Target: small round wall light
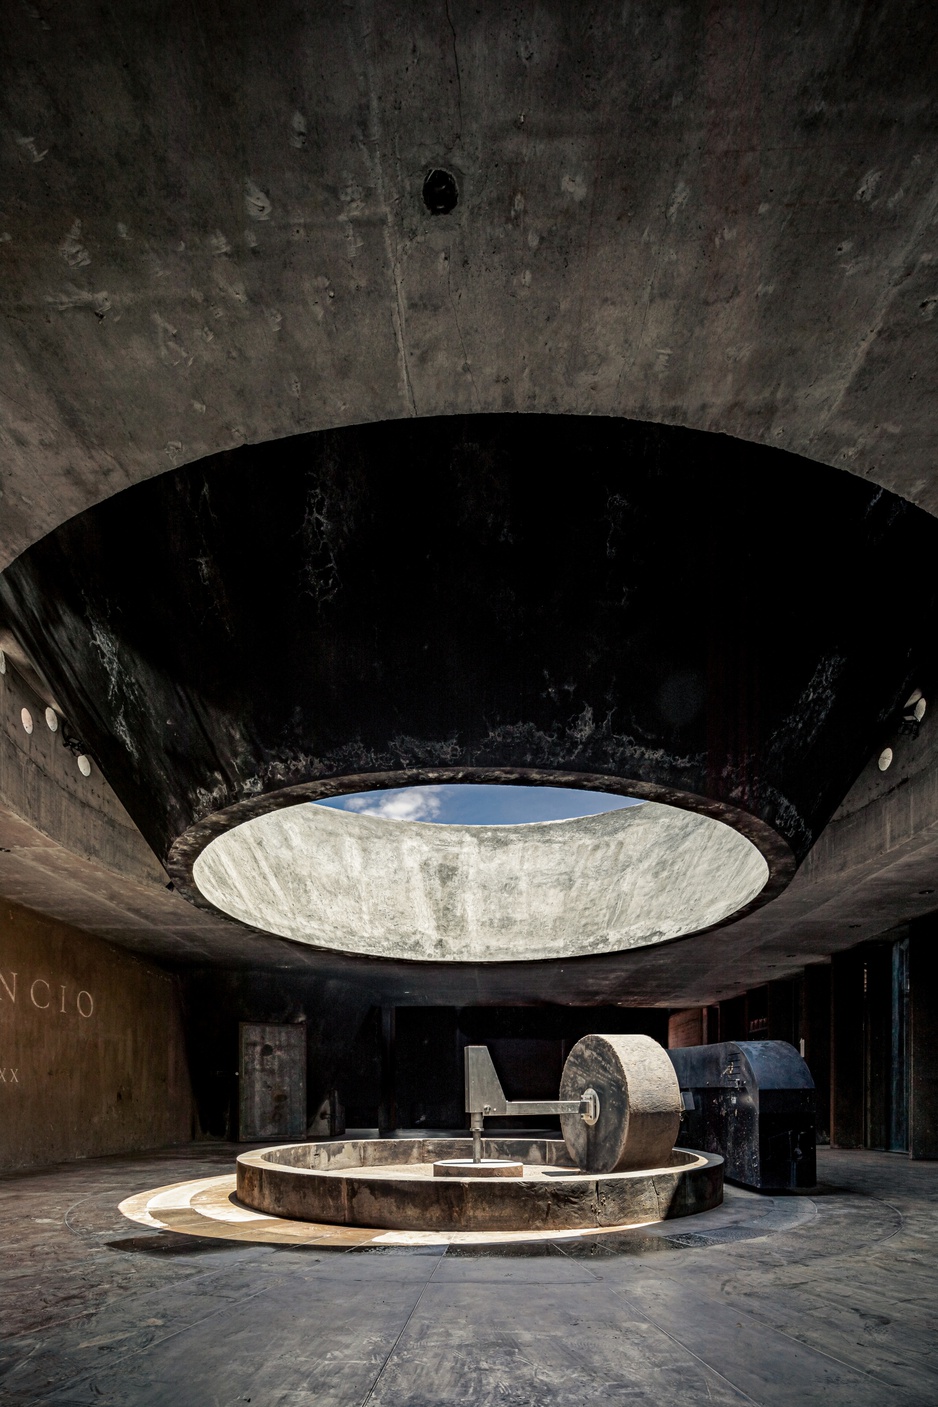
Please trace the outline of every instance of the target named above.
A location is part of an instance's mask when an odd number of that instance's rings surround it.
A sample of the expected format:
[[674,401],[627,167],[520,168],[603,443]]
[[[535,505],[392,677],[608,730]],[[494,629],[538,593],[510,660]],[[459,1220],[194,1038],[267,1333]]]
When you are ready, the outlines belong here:
[[5,674],[7,666],[5,653],[0,649],[0,675]]
[[92,769],[91,759],[85,754],[80,754],[77,759],[78,768],[81,774],[85,777],[90,776]]
[[904,706],[905,709],[909,709],[914,705],[922,698],[922,690],[917,688],[911,693]]
[[53,708],[47,707],[45,711],[45,718],[48,728],[53,732],[58,731],[59,725],[58,716]]
[[915,703],[913,711],[914,717],[916,721],[921,721],[926,711],[927,706],[927,702],[924,697],[921,698]]
[[893,759],[893,750],[887,746],[880,754],[878,760],[878,766],[880,771],[884,772],[891,766]]
[[30,711],[25,707],[23,707],[20,714],[22,726],[27,734],[32,734],[33,730],[33,720]]

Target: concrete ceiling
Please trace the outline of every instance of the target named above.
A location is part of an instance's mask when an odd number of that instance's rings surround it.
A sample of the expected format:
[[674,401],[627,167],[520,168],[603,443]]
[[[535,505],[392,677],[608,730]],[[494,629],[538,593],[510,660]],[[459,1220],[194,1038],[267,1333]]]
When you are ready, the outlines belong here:
[[27,735],[19,720],[24,706],[40,721],[46,700],[10,665],[0,677],[0,891],[4,897],[96,934],[149,958],[178,967],[267,969],[349,984],[379,1000],[409,1003],[519,1002],[563,1000],[643,1006],[690,1006],[724,997],[768,979],[783,976],[934,909],[938,882],[938,740],[930,714],[919,737],[896,736],[894,766],[884,774],[871,762],[789,886],[774,902],[728,926],[682,940],[608,957],[576,960],[576,996],[560,986],[554,964],[498,963],[483,986],[475,969],[455,963],[432,982],[415,984],[412,964],[394,970],[385,962],[333,955],[193,907],[168,885],[168,879],[97,769],[84,779],[76,768],[67,719],[54,735],[41,722]]
[[[66,518],[131,483],[219,450],[328,426],[405,416],[478,411],[557,411],[634,417],[724,431],[854,470],[933,511],[938,508],[933,403],[938,261],[938,13],[927,3],[784,5],[762,3],[482,6],[363,2],[343,7],[282,1],[110,6],[40,0],[10,8],[3,34],[0,380],[4,401],[0,566]],[[430,216],[420,195],[427,170],[442,164],[456,175],[461,199],[451,215]]]
[[[6,15],[2,44],[0,247],[0,566],[72,515],[138,481],[220,450],[325,427],[399,417],[487,411],[538,411],[627,416],[721,431],[849,469],[938,513],[934,375],[938,296],[938,12],[932,4],[882,3],[573,6],[556,0],[505,7],[219,3],[101,6],[33,0]],[[897,738],[893,771],[865,773],[783,897],[728,929],[637,959],[618,976],[618,992],[634,1004],[712,1000],[930,910],[938,863],[938,763],[927,719],[922,739]],[[75,799],[65,824],[59,790],[9,736],[1,788],[1,892],[163,959],[305,963],[294,946],[194,912],[172,892],[125,815],[88,835],[86,801]],[[455,173],[461,199],[452,215],[430,216],[420,198],[425,172],[440,165]],[[608,974],[597,977],[597,1000],[615,993]]]

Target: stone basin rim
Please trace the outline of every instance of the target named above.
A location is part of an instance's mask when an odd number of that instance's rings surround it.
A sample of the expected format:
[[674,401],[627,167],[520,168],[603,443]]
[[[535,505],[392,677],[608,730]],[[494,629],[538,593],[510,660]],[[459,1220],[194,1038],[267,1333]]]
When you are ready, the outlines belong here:
[[[471,1139],[461,1138],[348,1140],[278,1145],[242,1153],[237,1160],[237,1201],[246,1207],[273,1216],[351,1226],[375,1226],[390,1230],[587,1230],[609,1225],[643,1224],[711,1209],[722,1201],[723,1159],[717,1155],[675,1147],[666,1166],[604,1174],[584,1172],[573,1166],[562,1139],[485,1139],[484,1156],[514,1158],[526,1163],[522,1178],[432,1177],[432,1163],[442,1157],[459,1157],[471,1152]],[[528,1168],[549,1170],[553,1175],[530,1176]],[[421,1167],[421,1175],[407,1174],[407,1165]]]
[[[453,1159],[466,1157],[465,1151],[421,1158],[394,1157],[389,1154],[432,1150],[434,1144],[450,1146],[457,1144],[471,1156],[472,1143],[469,1137],[456,1134],[451,1138],[415,1138],[329,1139],[314,1141],[300,1141],[254,1149],[238,1155],[238,1165],[252,1166],[261,1163],[291,1174],[341,1177],[348,1173],[386,1166],[399,1167],[429,1165],[443,1157]],[[716,1155],[675,1145],[668,1163],[640,1169],[626,1169],[613,1173],[600,1173],[581,1170],[572,1163],[562,1138],[487,1137],[483,1138],[483,1157],[490,1160],[521,1161],[526,1169],[549,1166],[574,1181],[643,1176],[691,1166],[701,1166]],[[340,1161],[341,1153],[322,1166],[300,1166],[275,1155],[335,1149],[354,1149],[348,1156],[353,1160],[360,1149],[361,1161]],[[556,1159],[522,1157],[520,1151],[507,1151],[539,1146],[558,1151]]]

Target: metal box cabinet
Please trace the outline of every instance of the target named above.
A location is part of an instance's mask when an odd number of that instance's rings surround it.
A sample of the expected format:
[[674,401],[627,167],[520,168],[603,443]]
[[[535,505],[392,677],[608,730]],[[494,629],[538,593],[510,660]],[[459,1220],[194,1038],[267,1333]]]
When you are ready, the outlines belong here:
[[781,1041],[729,1042],[668,1050],[682,1090],[684,1112],[678,1141],[685,1147],[722,1155],[725,1160],[726,1179],[754,1189],[792,1190],[816,1185],[815,1085],[805,1061],[789,1043]]

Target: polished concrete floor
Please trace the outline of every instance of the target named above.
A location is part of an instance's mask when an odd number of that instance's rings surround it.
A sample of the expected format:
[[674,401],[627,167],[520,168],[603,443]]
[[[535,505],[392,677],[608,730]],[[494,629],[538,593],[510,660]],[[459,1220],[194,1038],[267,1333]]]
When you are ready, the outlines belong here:
[[455,1247],[332,1250],[248,1244],[141,1228],[116,1212],[122,1198],[158,1185],[230,1171],[235,1148],[203,1145],[154,1154],[94,1160],[0,1179],[0,1404],[125,1407],[450,1407],[578,1407],[582,1404],[823,1404],[828,1407],[879,1407],[938,1403],[938,1165],[883,1154],[823,1151],[819,1160],[822,1185],[808,1196],[764,1197],[728,1188],[724,1206],[713,1212],[606,1240],[480,1250]]

